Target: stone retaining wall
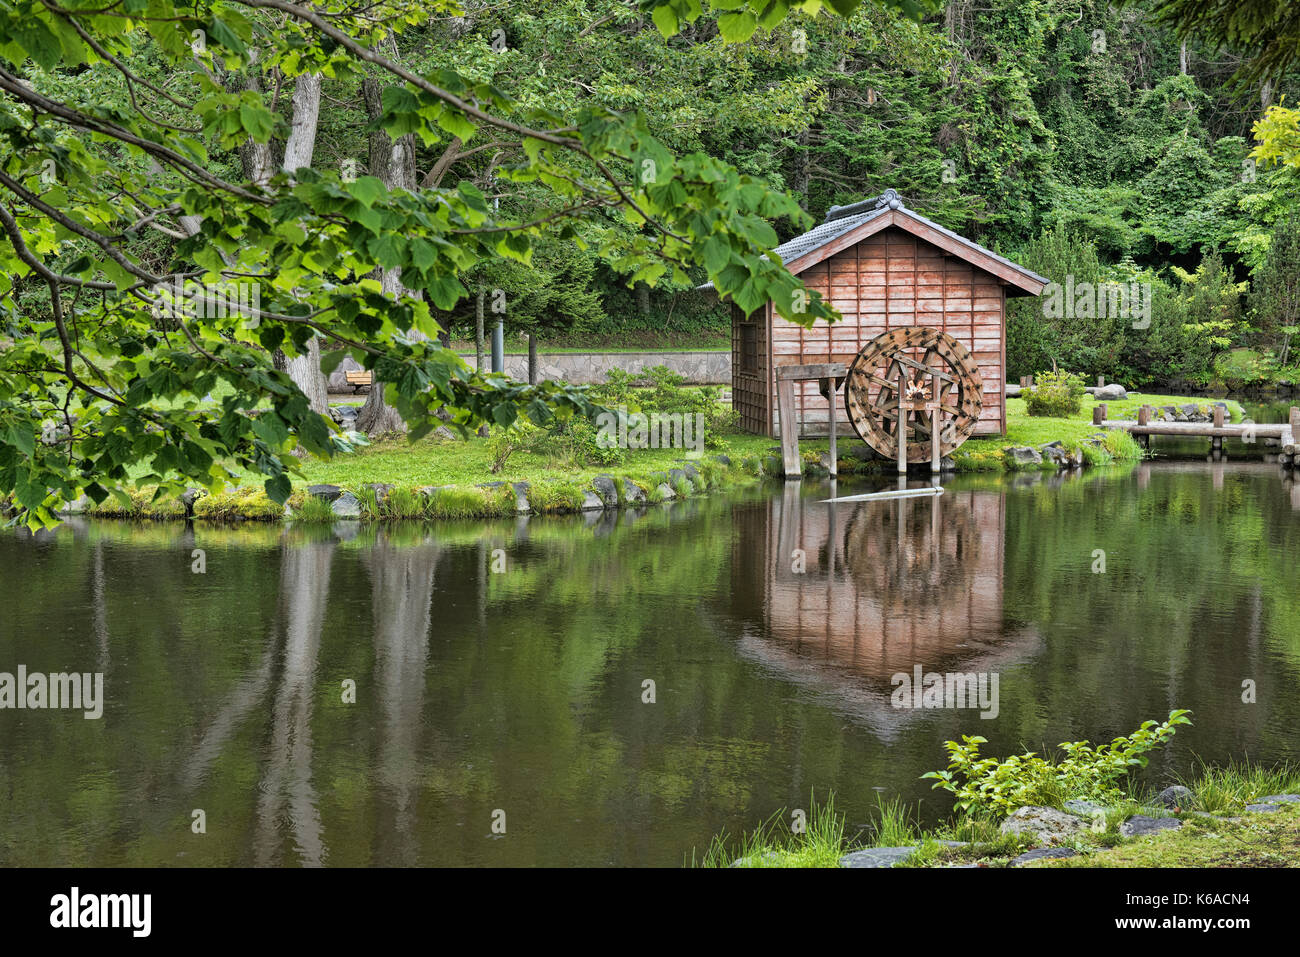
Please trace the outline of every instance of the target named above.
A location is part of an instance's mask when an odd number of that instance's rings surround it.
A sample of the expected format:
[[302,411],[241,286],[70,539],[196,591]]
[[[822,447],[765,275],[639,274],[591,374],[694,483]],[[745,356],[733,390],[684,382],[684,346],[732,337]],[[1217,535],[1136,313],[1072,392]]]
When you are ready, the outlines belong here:
[[[730,385],[731,380],[731,353],[724,351],[661,351],[628,353],[603,352],[538,354],[539,379],[565,381],[574,384],[591,384],[604,382],[607,371],[616,368],[631,372],[638,372],[657,365],[663,365],[686,378],[687,383],[699,385],[712,384]],[[348,355],[329,377],[329,392],[352,393],[352,388],[346,384],[345,372],[360,370],[360,365]],[[528,358],[526,354],[507,354],[505,372],[513,378],[526,382],[528,371]],[[474,355],[461,353],[462,357],[470,366],[474,367]],[[485,366],[490,361],[485,355]]]

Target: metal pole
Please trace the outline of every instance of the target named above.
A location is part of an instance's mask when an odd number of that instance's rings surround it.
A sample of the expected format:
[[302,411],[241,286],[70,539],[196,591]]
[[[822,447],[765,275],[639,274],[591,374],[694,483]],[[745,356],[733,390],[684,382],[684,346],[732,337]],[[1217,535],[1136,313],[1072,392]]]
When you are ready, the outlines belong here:
[[504,373],[504,330],[503,321],[498,320],[492,334],[492,371],[498,373]]

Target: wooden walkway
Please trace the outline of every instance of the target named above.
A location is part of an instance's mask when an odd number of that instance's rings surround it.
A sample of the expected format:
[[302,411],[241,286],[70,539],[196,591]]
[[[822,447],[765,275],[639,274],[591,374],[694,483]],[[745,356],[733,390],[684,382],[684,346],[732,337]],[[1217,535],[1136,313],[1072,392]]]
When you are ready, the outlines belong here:
[[1283,465],[1294,468],[1298,450],[1296,440],[1300,433],[1300,407],[1291,406],[1287,423],[1228,423],[1225,408],[1220,405],[1214,406],[1212,422],[1170,422],[1152,418],[1155,409],[1147,404],[1139,408],[1137,420],[1111,419],[1107,417],[1107,403],[1096,404],[1093,410],[1093,424],[1103,428],[1124,430],[1135,436],[1144,446],[1148,445],[1150,436],[1157,435],[1210,438],[1212,451],[1221,451],[1224,438],[1236,438],[1246,442],[1262,440],[1274,440],[1279,447]]

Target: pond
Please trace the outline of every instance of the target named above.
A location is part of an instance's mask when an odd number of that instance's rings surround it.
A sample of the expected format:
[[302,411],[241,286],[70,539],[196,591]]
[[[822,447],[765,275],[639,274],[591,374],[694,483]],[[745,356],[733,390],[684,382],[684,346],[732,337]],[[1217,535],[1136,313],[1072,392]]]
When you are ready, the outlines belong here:
[[[94,721],[73,710],[0,710],[0,863],[34,865],[679,865],[723,829],[734,832],[833,791],[853,833],[871,821],[880,798],[918,802],[925,822],[947,815],[949,803],[919,776],[946,763],[941,742],[964,733],[986,736],[992,755],[1080,738],[1109,739],[1176,708],[1193,708],[1195,720],[1145,773],[1160,785],[1206,761],[1296,759],[1300,718],[1300,492],[1266,462],[1156,462],[1066,477],[954,478],[939,498],[827,505],[828,483],[764,487],[627,514],[436,526],[269,528],[71,521],[50,533],[0,535],[0,672],[103,672],[103,716]],[[892,675],[922,672],[997,675],[996,709],[894,707]]]

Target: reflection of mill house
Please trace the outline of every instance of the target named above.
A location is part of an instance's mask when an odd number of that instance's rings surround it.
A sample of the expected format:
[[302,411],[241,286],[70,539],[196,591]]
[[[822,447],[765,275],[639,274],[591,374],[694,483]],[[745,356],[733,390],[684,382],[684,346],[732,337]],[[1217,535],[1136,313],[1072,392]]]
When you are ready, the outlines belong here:
[[926,501],[901,499],[828,506],[803,499],[797,483],[788,483],[781,497],[773,497],[742,512],[731,560],[736,582],[749,583],[732,595],[734,613],[744,624],[739,651],[787,681],[826,693],[881,734],[904,725],[912,713],[891,706],[892,677],[920,666],[927,672],[998,672],[1039,652],[1042,642],[1035,630],[1007,625],[1004,608],[1005,494],[960,489]]
[[[780,317],[770,303],[747,316],[732,303],[732,398],[746,430],[765,435],[779,435],[776,367],[838,363],[849,366],[869,342],[901,327],[930,327],[955,339],[978,367],[974,385],[982,394],[974,404],[970,435],[1005,433],[1006,299],[1039,294],[1048,280],[908,209],[891,189],[879,197],[843,207],[832,207],[823,223],[775,249],[785,266],[842,313],[843,321],[805,328]],[[815,380],[795,383],[795,408],[802,436],[826,436],[829,408]],[[853,414],[847,418],[837,413],[837,434],[849,434]],[[878,374],[868,380],[873,402],[883,384]]]

